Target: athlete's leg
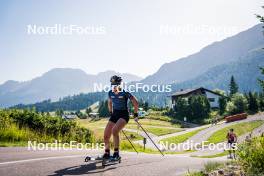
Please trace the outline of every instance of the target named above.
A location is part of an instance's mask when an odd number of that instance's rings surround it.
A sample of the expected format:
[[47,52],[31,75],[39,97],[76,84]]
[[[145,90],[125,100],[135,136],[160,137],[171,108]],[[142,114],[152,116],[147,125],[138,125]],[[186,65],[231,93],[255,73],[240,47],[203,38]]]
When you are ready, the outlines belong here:
[[229,158],[232,159],[232,143],[230,142],[228,142],[228,146]]
[[232,158],[235,159],[236,159],[235,152],[235,146],[234,148],[235,143],[232,143],[231,150],[233,155]]
[[105,128],[104,133],[104,137],[105,149],[106,153],[109,153],[110,155],[110,144],[109,144],[111,136],[112,130],[115,125],[115,123],[110,121],[109,120]]
[[113,138],[114,142],[114,149],[117,150],[119,149],[119,132],[124,128],[127,123],[127,121],[125,119],[121,118],[120,118],[112,129]]

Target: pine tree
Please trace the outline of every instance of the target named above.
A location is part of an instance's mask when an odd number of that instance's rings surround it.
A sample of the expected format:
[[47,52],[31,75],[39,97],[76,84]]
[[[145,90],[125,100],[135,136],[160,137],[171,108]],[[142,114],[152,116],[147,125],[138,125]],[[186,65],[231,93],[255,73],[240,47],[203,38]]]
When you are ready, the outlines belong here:
[[264,93],[259,93],[258,98],[259,105],[259,109],[260,111],[264,111]]
[[238,92],[238,88],[239,89],[237,84],[233,75],[232,74],[229,86],[230,92],[230,96],[231,96]]
[[[258,79],[259,83],[262,88],[262,89],[264,93],[264,80]],[[260,67],[261,73],[262,74],[264,75],[264,67]]]
[[86,114],[89,115],[89,113],[93,112],[92,111],[91,107],[90,107],[86,109]]
[[249,111],[254,113],[257,112],[258,112],[258,104],[257,97],[255,93],[254,94],[250,91],[248,95],[248,109]]
[[108,117],[109,115],[108,105],[108,101],[107,100],[105,101],[100,102],[98,112],[99,112],[99,116],[102,117]]
[[227,102],[227,98],[223,96],[222,95],[219,99],[219,113],[220,115],[224,114],[226,107]]
[[147,110],[148,112],[149,106],[148,102],[145,102],[143,108],[146,112]]

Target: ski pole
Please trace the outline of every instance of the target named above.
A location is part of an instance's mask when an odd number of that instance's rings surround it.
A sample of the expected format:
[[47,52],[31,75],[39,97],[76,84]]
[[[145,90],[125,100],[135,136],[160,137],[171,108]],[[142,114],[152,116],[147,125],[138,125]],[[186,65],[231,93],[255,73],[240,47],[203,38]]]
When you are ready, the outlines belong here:
[[127,139],[133,148],[136,152],[138,155],[138,152],[130,140],[125,133],[123,129],[122,131],[124,135]]
[[136,121],[137,123],[144,132],[148,137],[154,145],[159,151],[162,155],[163,156],[165,155],[163,153],[156,144],[148,134],[142,126],[138,121]]

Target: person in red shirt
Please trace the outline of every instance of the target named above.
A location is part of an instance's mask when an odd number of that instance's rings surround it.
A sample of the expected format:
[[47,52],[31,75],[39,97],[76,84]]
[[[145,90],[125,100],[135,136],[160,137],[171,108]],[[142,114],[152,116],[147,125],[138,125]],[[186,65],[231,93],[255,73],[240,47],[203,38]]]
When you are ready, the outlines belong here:
[[234,129],[230,129],[226,136],[229,148],[229,155],[232,160],[232,158],[235,159],[235,154],[234,145],[235,145],[237,141],[237,137],[235,133],[234,134]]

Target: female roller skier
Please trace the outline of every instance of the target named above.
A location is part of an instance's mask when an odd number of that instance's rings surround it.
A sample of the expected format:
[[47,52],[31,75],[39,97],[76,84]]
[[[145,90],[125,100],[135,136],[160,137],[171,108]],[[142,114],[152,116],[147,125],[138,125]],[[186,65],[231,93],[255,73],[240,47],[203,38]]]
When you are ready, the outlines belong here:
[[128,99],[130,100],[134,108],[134,120],[138,121],[138,102],[136,98],[130,93],[127,91],[123,90],[121,86],[122,78],[118,76],[114,75],[115,76],[112,76],[110,80],[112,88],[108,93],[108,107],[110,114],[110,118],[105,128],[104,134],[105,152],[103,156],[104,159],[109,159],[110,157],[110,148],[109,141],[112,133],[113,137],[114,147],[114,152],[112,158],[113,159],[117,160],[120,158],[119,153],[119,144],[120,140],[119,137],[119,133],[125,126],[128,123],[129,119],[129,113],[127,105]]

